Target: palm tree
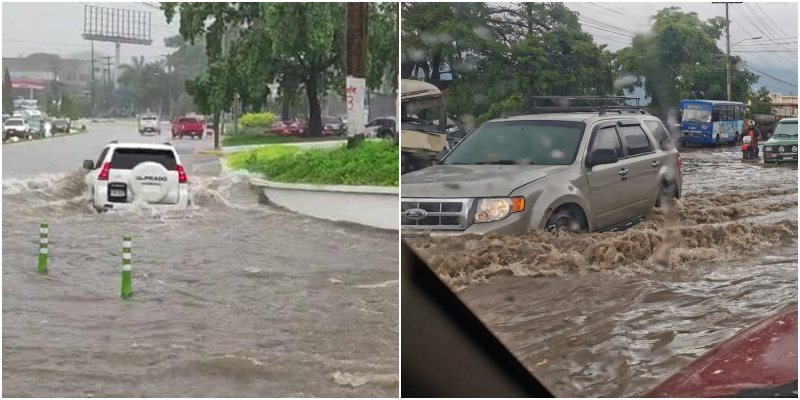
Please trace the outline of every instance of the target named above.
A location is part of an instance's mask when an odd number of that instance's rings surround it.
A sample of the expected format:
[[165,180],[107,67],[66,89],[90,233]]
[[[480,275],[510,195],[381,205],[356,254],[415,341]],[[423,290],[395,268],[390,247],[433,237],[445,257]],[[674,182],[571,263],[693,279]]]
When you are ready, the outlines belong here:
[[132,57],[132,62],[129,64],[124,64],[120,66],[122,72],[117,81],[133,93],[136,104],[136,108],[134,111],[138,113],[142,96],[142,91],[144,78],[143,73],[145,65],[145,60],[144,56]]

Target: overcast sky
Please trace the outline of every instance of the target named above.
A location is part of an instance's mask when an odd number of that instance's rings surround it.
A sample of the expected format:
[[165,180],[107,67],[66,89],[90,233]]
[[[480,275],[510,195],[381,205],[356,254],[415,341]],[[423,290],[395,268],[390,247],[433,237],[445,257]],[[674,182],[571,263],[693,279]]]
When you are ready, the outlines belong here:
[[[4,3],[2,5],[2,57],[17,57],[39,52],[53,53],[62,56],[67,56],[91,50],[90,42],[82,38],[84,11],[85,4],[152,12],[152,21],[151,36],[154,42],[150,46],[122,44],[121,49],[121,63],[128,63],[133,56],[144,55],[148,60],[154,60],[168,51],[163,42],[164,38],[178,34],[178,20],[168,25],[161,11],[151,6],[158,6],[157,2],[141,3],[81,3],[77,2],[63,3]],[[115,52],[113,43],[95,42],[95,51],[112,56]],[[85,59],[89,59],[88,54]]]
[[[744,39],[761,36],[762,39],[745,41],[731,48],[732,54],[740,55],[749,66],[791,84],[787,85],[769,77],[762,76],[757,86],[766,86],[773,92],[798,94],[798,3],[785,3],[746,2],[742,4],[733,4],[729,6],[731,23],[730,32],[732,45]],[[686,11],[696,12],[701,20],[707,20],[716,16],[725,16],[725,5],[708,2],[685,3],[599,2],[585,3],[567,3],[567,7],[579,13],[583,29],[594,36],[596,42],[608,45],[609,50],[616,50],[630,45],[631,36],[628,32],[635,34],[649,32],[651,18],[657,11],[670,6],[676,6]],[[724,38],[717,43],[724,52],[726,42]],[[617,29],[609,28],[609,24]]]
[[[763,76],[757,86],[766,85],[772,92],[797,93],[798,71],[797,65],[798,3],[779,3],[747,2],[730,6],[731,44],[747,38],[762,36],[758,41],[746,41],[732,48],[732,52],[742,56],[749,66],[773,77]],[[65,56],[90,50],[89,42],[82,38],[84,3],[2,3],[2,53],[4,57],[26,55],[37,52],[48,52]],[[598,43],[607,44],[611,51],[630,45],[631,34],[648,32],[651,16],[661,9],[673,5],[695,12],[704,20],[717,16],[724,16],[724,5],[707,2],[683,3],[646,3],[608,2],[582,3],[566,2],[569,8],[580,13],[583,29],[592,34]],[[122,63],[128,62],[132,56],[143,55],[149,60],[155,60],[169,50],[163,46],[163,39],[178,33],[177,20],[168,25],[161,11],[152,7],[159,3],[87,3],[90,4],[152,12],[152,30],[153,44],[149,46],[122,45]],[[114,44],[97,42],[94,50],[107,55],[114,55]],[[776,39],[778,44],[770,44],[770,39]],[[725,40],[718,43],[724,50]]]

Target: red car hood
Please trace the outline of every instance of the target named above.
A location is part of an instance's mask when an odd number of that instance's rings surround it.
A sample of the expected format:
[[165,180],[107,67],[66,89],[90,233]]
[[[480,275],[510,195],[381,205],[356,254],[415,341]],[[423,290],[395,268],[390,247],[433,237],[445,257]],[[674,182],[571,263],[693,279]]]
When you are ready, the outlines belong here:
[[[674,375],[649,392],[645,397],[728,397],[739,393],[745,397],[774,397],[756,393],[740,393],[766,389],[786,385],[797,380],[797,356],[798,308],[795,304],[747,328],[703,355],[680,372]],[[794,397],[798,396],[795,382]]]

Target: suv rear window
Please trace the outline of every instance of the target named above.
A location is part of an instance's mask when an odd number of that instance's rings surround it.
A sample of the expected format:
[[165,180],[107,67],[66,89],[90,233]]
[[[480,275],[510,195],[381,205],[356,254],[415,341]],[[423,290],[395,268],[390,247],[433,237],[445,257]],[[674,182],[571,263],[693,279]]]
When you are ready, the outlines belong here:
[[197,119],[193,118],[180,118],[178,121],[179,124],[192,123],[196,123],[198,122]]
[[172,171],[177,170],[177,164],[174,153],[170,150],[144,149],[119,148],[114,151],[111,161],[111,169],[132,169],[141,163],[147,161],[160,163],[168,170]]
[[153,116],[145,116],[141,118],[141,119],[145,121],[156,121],[157,119],[157,117]]
[[19,126],[23,125],[23,124],[22,120],[19,120],[9,119],[5,121],[5,124],[8,126]]
[[633,156],[646,153],[653,151],[652,147],[645,133],[640,126],[636,125],[631,126],[623,126],[619,127],[620,136],[623,141],[623,143],[627,150],[628,156]]

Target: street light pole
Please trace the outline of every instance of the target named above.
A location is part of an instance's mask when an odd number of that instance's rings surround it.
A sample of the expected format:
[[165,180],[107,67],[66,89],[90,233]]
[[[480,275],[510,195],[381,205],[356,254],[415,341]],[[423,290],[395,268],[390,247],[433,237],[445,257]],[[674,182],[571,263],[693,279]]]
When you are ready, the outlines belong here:
[[730,101],[732,96],[731,67],[730,54],[730,33],[729,4],[741,4],[741,2],[711,2],[714,4],[725,4],[726,34],[727,51],[726,62],[727,88],[727,100]]

